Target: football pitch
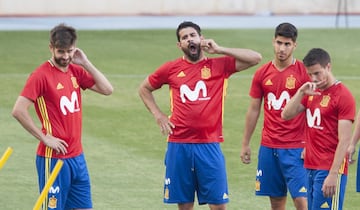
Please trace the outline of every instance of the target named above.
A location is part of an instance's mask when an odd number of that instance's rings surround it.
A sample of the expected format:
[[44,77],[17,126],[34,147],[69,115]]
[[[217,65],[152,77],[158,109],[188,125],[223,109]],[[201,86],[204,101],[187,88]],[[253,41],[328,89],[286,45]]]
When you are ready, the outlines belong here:
[[[106,210],[119,209],[153,210],[177,209],[176,205],[165,205],[162,201],[164,167],[163,160],[166,147],[166,137],[162,136],[152,116],[147,110],[138,96],[138,86],[146,76],[166,61],[182,56],[182,52],[177,48],[175,30],[116,30],[112,31],[79,31],[78,47],[83,49],[89,58],[111,81],[115,90],[112,96],[101,96],[90,91],[83,92],[83,144],[91,178],[94,209]],[[16,209],[21,210],[32,209],[39,195],[35,165],[35,153],[38,141],[29,135],[11,115],[12,107],[30,73],[40,64],[50,58],[48,47],[48,31],[1,31],[0,36],[0,74],[1,78],[0,91],[1,98],[0,103],[0,155],[11,145],[13,153],[0,171],[0,209]],[[202,30],[205,38],[213,38],[220,46],[250,48],[262,53],[263,59],[260,64],[250,69],[236,74],[230,78],[225,105],[224,124],[224,141],[222,148],[226,159],[230,198],[228,209],[241,210],[270,210],[268,198],[254,196],[257,155],[262,125],[262,115],[259,121],[251,142],[252,152],[252,162],[249,166],[242,164],[239,156],[246,112],[249,102],[248,92],[252,76],[257,67],[273,58],[273,49],[272,44],[273,30],[267,29]],[[360,94],[360,45],[358,41],[360,36],[360,29],[300,29],[295,57],[301,60],[310,48],[319,47],[326,49],[332,57],[333,74],[353,92],[359,108]],[[356,165],[350,165],[344,210],[358,209],[360,194],[355,192]],[[154,94],[161,109],[169,114],[169,87],[165,86]],[[292,201],[288,198],[287,209],[294,209]],[[200,206],[196,204],[194,209],[208,209],[208,206]],[[35,115],[33,107],[31,112]]]

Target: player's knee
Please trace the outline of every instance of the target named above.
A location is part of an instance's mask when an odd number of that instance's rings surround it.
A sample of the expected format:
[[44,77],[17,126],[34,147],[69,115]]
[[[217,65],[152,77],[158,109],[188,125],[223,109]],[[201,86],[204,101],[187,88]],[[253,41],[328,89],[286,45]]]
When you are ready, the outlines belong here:
[[286,202],[286,197],[270,197],[271,207],[272,210],[285,210]]

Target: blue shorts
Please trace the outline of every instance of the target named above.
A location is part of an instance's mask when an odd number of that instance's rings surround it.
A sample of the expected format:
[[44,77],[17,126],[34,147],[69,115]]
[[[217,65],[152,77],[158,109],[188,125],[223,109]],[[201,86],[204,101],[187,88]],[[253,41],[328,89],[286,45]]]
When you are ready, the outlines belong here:
[[360,158],[359,160],[360,156],[360,152],[359,150],[358,156],[357,167],[356,182],[356,192],[360,192]]
[[347,180],[347,176],[339,173],[337,183],[335,195],[332,197],[324,197],[322,190],[323,183],[329,172],[330,171],[324,170],[313,170],[307,169],[308,184],[309,182],[308,189],[308,209],[315,210],[342,210],[343,205],[346,186]]
[[307,197],[306,180],[306,171],[303,165],[303,159],[301,159],[301,153],[303,150],[302,148],[290,149],[278,149],[260,146],[258,158],[258,166],[257,170],[256,179],[255,191],[256,195],[275,197],[283,197],[287,195],[288,189],[292,198],[303,197]]
[[[49,190],[48,196],[43,204],[43,209],[69,210],[76,208],[92,208],[91,192],[90,187],[90,180],[86,163],[85,159],[83,154],[73,158],[63,159],[63,165],[57,177],[52,185]],[[54,158],[47,158],[39,156],[36,156],[36,165],[38,174],[39,188],[41,192],[46,183],[47,179],[50,175],[48,168],[50,166],[51,170],[53,169],[58,159]]]
[[200,204],[221,204],[229,202],[228,193],[227,177],[226,173],[225,160],[219,143],[191,144],[173,143],[169,142],[165,158],[165,163],[166,171],[164,183],[164,203],[187,203],[194,202],[196,192],[199,205]]

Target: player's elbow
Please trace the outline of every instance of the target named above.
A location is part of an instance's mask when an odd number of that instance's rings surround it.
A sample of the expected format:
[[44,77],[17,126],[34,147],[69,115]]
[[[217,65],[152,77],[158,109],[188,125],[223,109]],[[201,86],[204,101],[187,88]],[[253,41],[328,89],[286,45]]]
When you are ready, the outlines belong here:
[[24,115],[22,110],[15,107],[14,107],[11,113],[13,117],[17,120],[19,120],[21,117],[22,116]]
[[256,53],[254,57],[253,64],[254,65],[256,65],[260,63],[262,59],[262,55],[260,53]]
[[139,89],[138,90],[138,94],[141,99],[142,99],[147,95],[151,93],[148,88],[147,89],[144,85],[140,85]]
[[109,96],[107,95],[111,95],[114,91],[113,85],[112,87],[110,84],[110,86],[105,89],[104,88],[103,94]]
[[151,94],[151,93],[156,89],[152,87],[149,82],[148,79],[145,79],[140,85],[138,89],[138,93],[141,98],[143,98],[147,95]]
[[17,117],[19,114],[18,110],[14,109],[13,109],[11,113],[14,118],[18,118]]

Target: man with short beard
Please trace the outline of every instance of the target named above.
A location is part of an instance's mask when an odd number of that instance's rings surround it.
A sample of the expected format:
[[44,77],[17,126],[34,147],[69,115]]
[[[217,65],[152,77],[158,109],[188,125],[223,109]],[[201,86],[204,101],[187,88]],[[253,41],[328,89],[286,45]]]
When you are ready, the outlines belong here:
[[[228,78],[235,73],[249,68],[260,62],[262,56],[253,50],[237,48],[229,48],[218,45],[214,40],[204,38],[198,25],[192,22],[183,22],[178,27],[176,32],[178,41],[177,46],[184,53],[183,57],[165,63],[143,81],[139,89],[139,94],[145,105],[153,115],[163,134],[167,136],[167,151],[165,157],[166,170],[164,188],[164,203],[177,203],[180,210],[185,210],[193,209],[196,192],[199,204],[208,204],[211,209],[224,210],[229,199],[225,163],[224,157],[219,144],[224,141],[222,132],[224,100]],[[170,87],[171,115],[169,118],[158,106],[152,92],[162,87],[165,83]],[[206,57],[205,52],[211,54],[222,54],[223,56],[212,58]]]
[[[50,33],[50,42],[49,47],[52,57],[37,68],[29,77],[24,87],[13,108],[12,114],[29,133],[39,140],[39,145],[37,151],[36,164],[39,180],[39,188],[41,192],[50,174],[58,160],[63,160],[63,165],[53,185],[54,190],[48,192],[43,207],[48,208],[61,210],[68,209],[92,209],[92,205],[90,185],[90,181],[81,142],[82,121],[81,90],[89,89],[104,95],[110,95],[113,91],[113,87],[103,74],[90,62],[84,52],[76,46],[77,35],[75,29],[69,26],[61,24],[53,28]],[[29,112],[30,105],[34,105],[42,126],[41,129],[36,126]]]

